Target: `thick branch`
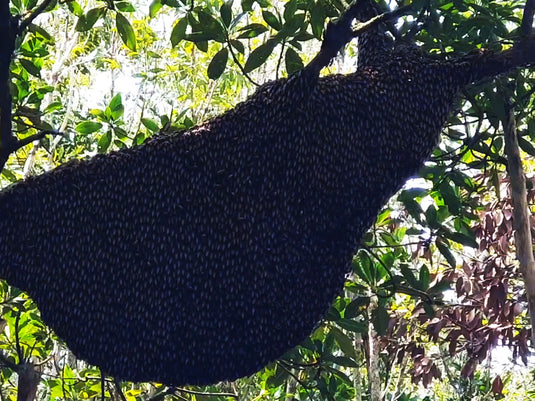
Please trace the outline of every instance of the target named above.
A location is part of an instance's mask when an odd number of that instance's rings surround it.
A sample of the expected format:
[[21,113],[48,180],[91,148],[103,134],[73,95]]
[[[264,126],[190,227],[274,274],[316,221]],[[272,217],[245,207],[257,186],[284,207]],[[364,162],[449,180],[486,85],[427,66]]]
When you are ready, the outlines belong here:
[[530,226],[530,215],[528,207],[524,173],[522,167],[522,162],[520,157],[516,126],[513,110],[509,104],[509,109],[504,122],[505,149],[508,161],[508,172],[510,177],[511,187],[511,194],[513,206],[513,214],[515,233],[516,257],[519,262],[525,285],[528,301],[528,305],[532,330],[532,341],[535,345],[535,330],[533,330],[535,319],[535,260],[533,254],[533,247]]
[[525,37],[530,36],[532,31],[533,19],[535,11],[535,0],[527,0],[524,9],[522,21],[520,29],[521,35]]
[[485,50],[478,50],[457,58],[452,58],[449,62],[453,66],[452,75],[452,79],[458,80],[459,87],[461,88],[470,83],[497,76],[510,71],[515,68],[528,66],[535,63],[535,41],[534,37],[522,39],[511,48],[500,52],[493,52]]
[[15,46],[14,20],[11,15],[9,7],[9,1],[4,0],[0,2],[0,37],[2,38],[0,41],[0,166],[2,168],[10,154],[6,149],[12,146],[16,139],[12,133],[12,100],[10,92],[10,66]]
[[360,2],[356,1],[336,22],[329,23],[324,34],[324,38],[320,52],[316,56],[306,67],[311,73],[318,74],[322,68],[326,67],[342,48],[348,44],[353,38],[357,37],[363,33],[373,29],[380,24],[405,14],[410,10],[410,6],[404,6],[392,11],[381,14],[363,23],[359,24],[356,29],[352,29],[352,24],[359,12]]

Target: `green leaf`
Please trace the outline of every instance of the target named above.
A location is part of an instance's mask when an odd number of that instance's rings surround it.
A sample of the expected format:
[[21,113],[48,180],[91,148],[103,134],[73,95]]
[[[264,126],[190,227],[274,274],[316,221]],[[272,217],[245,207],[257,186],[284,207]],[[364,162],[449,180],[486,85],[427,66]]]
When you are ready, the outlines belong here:
[[141,121],[142,124],[148,129],[153,132],[158,132],[159,130],[159,126],[154,120],[146,118],[142,118]]
[[358,257],[354,258],[352,262],[352,266],[353,270],[357,275],[360,278],[367,284],[370,285],[374,283],[374,278],[375,274],[373,274],[374,267],[369,256],[366,251],[362,251],[358,253]]
[[220,77],[224,71],[226,67],[228,58],[228,48],[224,47],[214,55],[207,69],[207,74],[210,79],[216,79]]
[[232,19],[232,8],[233,0],[229,0],[227,1],[226,1],[221,5],[220,10],[221,19],[226,27],[229,27],[231,23]]
[[101,129],[103,125],[101,123],[97,122],[88,121],[84,121],[84,122],[79,123],[75,128],[76,131],[83,134],[87,134],[95,132]]
[[419,289],[420,289],[419,282],[412,271],[406,263],[401,263],[400,265],[400,269],[401,273],[406,280],[408,284],[414,288]]
[[116,16],[116,25],[119,35],[126,46],[132,51],[136,51],[136,39],[134,31],[130,23],[126,17],[117,11]]
[[203,52],[205,52],[205,54],[208,50],[208,42],[206,41],[196,41],[194,42],[196,47]]
[[131,3],[127,1],[119,1],[114,3],[117,10],[118,10],[122,12],[133,12],[136,10],[135,9]]
[[24,58],[20,58],[19,60],[24,69],[29,73],[34,76],[40,78],[40,68],[35,65],[31,60]]
[[378,335],[382,336],[386,334],[388,328],[390,317],[384,306],[379,304],[375,310],[373,310],[372,314],[373,324],[376,331]]
[[55,102],[51,102],[45,109],[43,113],[45,114],[50,113],[54,111],[61,110],[63,107],[63,105],[61,101],[53,101]]
[[73,0],[66,2],[67,6],[71,13],[72,13],[76,16],[79,17],[83,15],[83,10],[80,6],[78,2],[74,0]]
[[162,8],[162,4],[161,0],[153,0],[150,5],[149,8],[149,14],[150,18],[154,18],[157,14],[160,9]]
[[324,28],[325,19],[326,17],[322,6],[318,1],[310,8],[310,23],[313,35],[317,39],[321,41]]
[[282,28],[282,24],[278,17],[269,11],[263,9],[262,14],[263,18],[269,26],[278,31]]
[[242,42],[238,40],[235,40],[231,39],[230,42],[233,48],[235,48],[239,53],[244,54],[245,50],[244,46]]
[[336,327],[332,326],[329,329],[333,336],[335,341],[338,345],[344,354],[351,357],[356,357],[355,346],[354,348],[353,340],[341,330]]
[[283,15],[285,21],[287,21],[294,17],[295,14],[297,10],[297,6],[298,6],[297,0],[289,0],[285,5],[285,7]]
[[122,98],[120,93],[116,95],[115,95],[110,102],[109,107],[109,108],[111,112],[111,117],[114,121],[118,119],[123,115],[124,111],[124,107],[122,103]]
[[273,51],[277,44],[277,40],[270,39],[263,44],[258,47],[251,52],[245,64],[244,68],[244,72],[248,73],[254,70],[262,65],[266,61]]
[[523,137],[518,137],[518,143],[520,148],[527,153],[532,156],[535,156],[535,148],[532,143],[527,140]]
[[423,265],[420,270],[419,275],[420,289],[424,291],[425,291],[429,288],[430,280],[430,275],[429,270],[426,265]]
[[367,331],[367,327],[366,323],[360,322],[350,319],[341,319],[334,322],[342,328],[349,331],[360,333],[364,333]]
[[184,17],[177,21],[177,22],[174,26],[171,33],[170,40],[173,47],[174,47],[181,41],[185,38],[186,33],[186,29],[188,25],[188,21],[187,17]]
[[297,31],[302,31],[306,28],[306,24],[305,19],[306,15],[303,13],[296,13],[293,17],[289,19],[284,23],[283,28],[280,32],[283,35],[290,36],[294,35]]
[[6,179],[10,182],[14,182],[18,180],[18,178],[13,172],[13,171],[7,168],[4,168],[1,173],[2,177]]
[[426,302],[424,302],[423,305],[424,310],[426,314],[429,318],[431,318],[435,317],[435,311],[432,305]]
[[345,307],[344,312],[344,317],[347,318],[352,319],[362,314],[364,308],[368,306],[370,299],[369,297],[358,297],[353,300]]
[[462,206],[462,203],[455,191],[448,181],[443,181],[439,187],[440,194],[444,200],[444,202],[448,207],[449,211],[453,214],[458,214]]
[[444,243],[442,239],[438,238],[437,238],[435,242],[436,246],[439,251],[445,258],[449,265],[454,268],[456,267],[456,259],[450,250],[448,246]]
[[242,0],[241,3],[242,10],[245,12],[248,11],[252,11],[252,7],[255,1],[253,0]]
[[478,245],[474,238],[465,234],[458,232],[449,232],[444,234],[444,236],[460,244],[474,248],[478,249]]
[[334,364],[345,367],[358,368],[359,366],[357,362],[349,357],[343,356],[326,355],[322,358],[324,362],[328,362]]
[[108,131],[102,135],[98,141],[98,145],[97,143],[99,153],[103,153],[106,152],[109,147],[111,143],[112,135],[111,131]]
[[106,11],[106,7],[98,7],[90,10],[85,15],[81,15],[78,19],[77,23],[75,27],[76,30],[82,32],[87,31],[93,27],[96,22]]
[[223,43],[226,41],[225,31],[220,22],[215,19],[212,15],[207,12],[203,11],[199,11],[197,15],[198,15],[200,25],[202,28],[202,32],[207,36],[205,40],[214,40]]
[[242,38],[249,39],[256,37],[265,32],[269,30],[268,29],[267,27],[261,24],[257,23],[253,23],[239,29],[240,33],[241,32],[238,36],[238,38]]
[[288,48],[285,55],[285,64],[287,73],[290,75],[304,68],[304,65],[300,57],[297,53],[296,51],[291,48]]

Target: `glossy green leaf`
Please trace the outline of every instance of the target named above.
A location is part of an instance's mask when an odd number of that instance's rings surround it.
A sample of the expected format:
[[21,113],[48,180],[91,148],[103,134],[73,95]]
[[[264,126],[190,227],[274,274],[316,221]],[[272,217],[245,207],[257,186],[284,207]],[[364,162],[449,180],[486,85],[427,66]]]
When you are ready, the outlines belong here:
[[420,289],[424,291],[425,291],[429,288],[430,280],[430,273],[428,267],[424,264],[420,269],[419,275]]
[[147,118],[142,118],[141,121],[142,124],[148,129],[153,132],[158,132],[159,130],[159,125],[154,120]]
[[317,39],[321,41],[324,28],[325,20],[326,17],[322,6],[318,1],[310,8],[310,23],[313,35]]
[[186,29],[188,25],[188,21],[187,16],[183,18],[179,19],[174,26],[171,32],[170,40],[173,47],[174,47],[181,41],[185,38],[186,34]]
[[207,74],[209,78],[214,80],[218,78],[222,75],[225,70],[227,64],[228,56],[228,48],[224,47],[214,55],[207,69]]
[[477,249],[478,245],[473,236],[469,236],[465,234],[458,232],[448,232],[450,233],[445,233],[444,236],[460,244],[471,247]]
[[252,7],[255,1],[256,0],[242,0],[241,2],[241,6],[243,11],[252,11]]
[[150,18],[154,18],[157,14],[160,9],[162,8],[162,4],[161,0],[153,0],[150,5],[149,8],[149,14]]
[[232,19],[232,8],[233,0],[228,0],[223,3],[220,8],[220,13],[221,19],[226,27],[229,27],[231,23]]
[[255,49],[249,56],[245,64],[244,69],[245,72],[248,73],[259,67],[266,61],[273,51],[276,45],[277,45],[277,41],[271,39],[266,42]]
[[289,75],[294,73],[304,68],[304,65],[300,57],[297,53],[296,51],[289,47],[288,47],[286,51],[285,58],[285,64],[286,70]]
[[126,46],[132,51],[136,51],[136,39],[134,31],[129,21],[124,15],[117,11],[116,16],[116,25],[119,35]]
[[337,327],[331,326],[329,329],[333,336],[335,341],[338,345],[344,354],[350,357],[356,358],[355,345],[350,337]]
[[530,142],[523,137],[518,136],[518,143],[520,148],[527,153],[532,156],[535,156],[535,146]]
[[420,284],[418,280],[416,278],[413,272],[409,267],[409,265],[405,263],[401,263],[400,265],[400,269],[401,273],[406,280],[409,285],[416,289],[420,289]]
[[263,18],[266,23],[274,29],[278,31],[278,30],[282,29],[282,24],[278,17],[276,16],[271,12],[267,10],[263,10],[262,13]]
[[103,153],[107,151],[111,143],[112,135],[111,131],[107,131],[99,139],[97,144],[99,153]]
[[203,11],[199,11],[198,16],[200,25],[202,28],[201,32],[207,35],[206,40],[214,40],[222,43],[226,41],[226,37],[224,29],[220,22],[207,12]]
[[373,311],[372,313],[373,325],[378,335],[382,336],[386,334],[389,325],[390,317],[384,306],[383,307],[380,303]]
[[122,99],[121,94],[118,94],[114,96],[110,102],[109,106],[108,106],[111,112],[111,117],[114,121],[118,119],[123,115],[124,111],[124,107],[122,103]]
[[106,11],[106,7],[97,7],[88,11],[87,14],[80,16],[75,27],[76,30],[82,32],[90,30],[94,25],[99,18],[104,15]]
[[121,11],[122,12],[132,12],[136,11],[132,4],[130,2],[126,1],[119,1],[114,3],[117,10]]
[[32,75],[36,77],[40,78],[40,73],[41,69],[34,64],[31,60],[24,58],[20,58],[19,61],[25,70]]
[[237,50],[239,53],[244,54],[245,52],[245,48],[242,42],[238,40],[230,40],[230,42],[233,48]]
[[290,0],[285,4],[284,9],[283,16],[285,21],[287,21],[293,18],[297,10],[298,4],[297,0]]
[[101,129],[102,128],[102,124],[98,122],[86,121],[79,123],[75,128],[76,131],[83,134],[87,134],[95,132]]
[[447,245],[439,238],[438,237],[435,243],[439,252],[443,255],[450,266],[454,268],[456,267],[456,260],[454,256]]
[[336,365],[346,367],[357,368],[359,367],[358,363],[354,360],[346,356],[345,356],[324,355],[323,360],[324,362],[328,362]]
[[80,17],[82,14],[83,16],[83,10],[77,1],[73,0],[66,2],[66,4],[71,13],[73,13],[75,16]]
[[367,324],[362,322],[358,322],[354,320],[350,319],[341,319],[334,322],[342,328],[346,330],[359,333],[363,333],[367,332]]
[[203,52],[205,52],[205,54],[208,50],[208,42],[204,40],[194,41],[196,47]]
[[249,39],[256,37],[269,30],[268,29],[267,27],[261,24],[257,23],[247,25],[239,30],[241,32],[238,36],[238,38],[242,38]]

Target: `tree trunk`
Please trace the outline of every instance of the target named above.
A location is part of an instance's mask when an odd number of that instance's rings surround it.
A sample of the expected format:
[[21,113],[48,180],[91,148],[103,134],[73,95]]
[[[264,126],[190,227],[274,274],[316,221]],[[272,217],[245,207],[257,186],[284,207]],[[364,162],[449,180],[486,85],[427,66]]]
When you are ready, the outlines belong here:
[[507,110],[506,118],[503,123],[505,140],[505,147],[508,163],[507,169],[510,177],[511,185],[511,194],[513,206],[513,213],[515,233],[516,256],[523,276],[528,301],[528,305],[532,331],[532,343],[535,344],[535,331],[532,329],[535,322],[535,262],[533,254],[533,247],[530,226],[530,214],[527,203],[525,179],[518,147],[516,124],[512,107],[506,104]]
[[381,401],[381,386],[379,366],[379,345],[377,332],[375,330],[372,321],[372,315],[377,306],[377,296],[373,293],[370,297],[370,304],[368,310],[369,321],[368,332],[368,374],[370,397],[370,401]]

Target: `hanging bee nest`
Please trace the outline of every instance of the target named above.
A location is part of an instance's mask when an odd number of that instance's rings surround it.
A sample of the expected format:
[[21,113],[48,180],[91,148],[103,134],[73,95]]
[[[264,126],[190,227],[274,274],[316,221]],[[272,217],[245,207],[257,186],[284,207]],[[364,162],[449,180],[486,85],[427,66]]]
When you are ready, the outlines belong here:
[[44,320],[77,356],[101,368],[106,374],[132,381],[156,381],[174,385],[211,383],[252,374],[309,336],[341,289],[360,239],[390,196],[423,164],[436,143],[456,91],[472,81],[501,72],[520,63],[515,58],[482,53],[448,61],[432,59],[410,46],[393,46],[377,48],[369,63],[363,62],[356,73],[319,78],[307,68],[300,74],[261,86],[252,97],[226,113],[188,131],[154,137],[141,146],[67,164],[50,172],[19,183],[0,193],[0,276],[28,293],[36,302]]

